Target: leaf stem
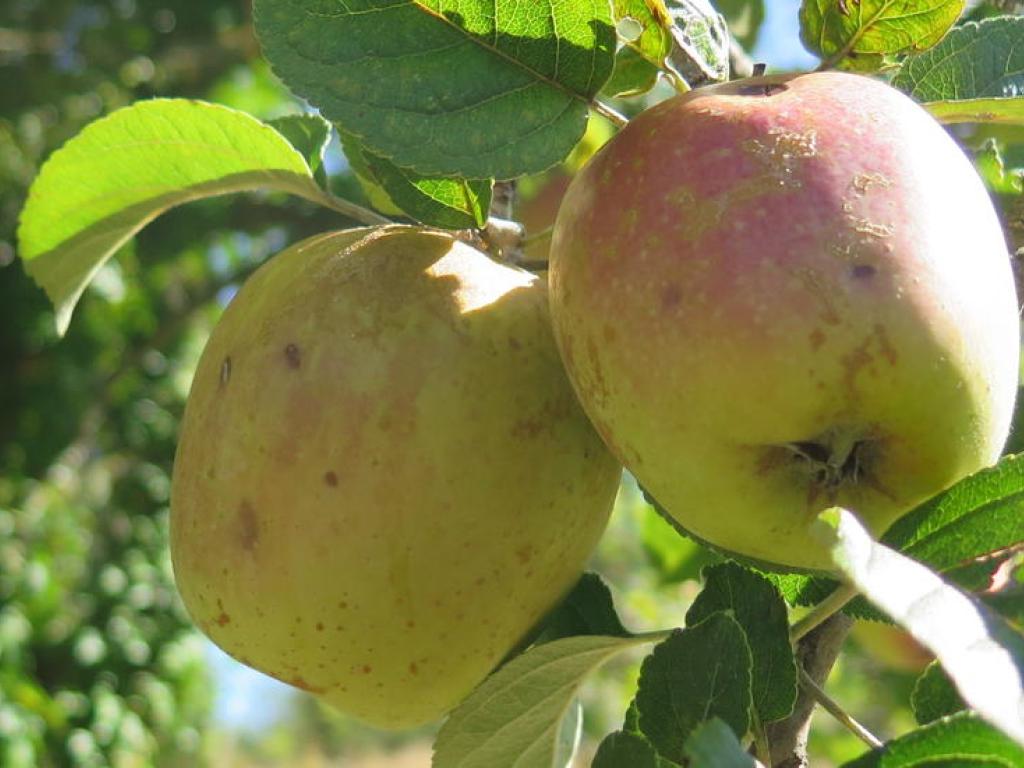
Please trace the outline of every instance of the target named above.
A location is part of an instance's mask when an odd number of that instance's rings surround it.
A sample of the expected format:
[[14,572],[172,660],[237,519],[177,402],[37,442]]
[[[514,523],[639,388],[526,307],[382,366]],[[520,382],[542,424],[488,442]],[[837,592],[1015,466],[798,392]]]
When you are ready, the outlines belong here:
[[662,70],[671,85],[678,94],[685,94],[692,90],[691,86],[682,75],[675,68],[668,66],[666,61],[666,65]]
[[610,106],[594,99],[591,103],[591,105],[595,112],[607,119],[618,127],[621,128],[628,124],[629,119]]
[[322,198],[316,201],[358,222],[369,225],[392,224],[392,220],[371,210],[341,198],[336,197],[324,191]]
[[790,629],[790,641],[795,643],[840,610],[859,593],[856,589],[842,583],[827,597],[815,606],[803,617],[794,623]]
[[772,764],[770,744],[764,727],[755,713],[756,722],[753,727],[755,755],[756,759],[767,768],[773,768]]
[[883,747],[883,742],[849,714],[834,700],[809,676],[805,670],[800,669],[800,684],[821,706],[839,722],[872,749],[877,749]]

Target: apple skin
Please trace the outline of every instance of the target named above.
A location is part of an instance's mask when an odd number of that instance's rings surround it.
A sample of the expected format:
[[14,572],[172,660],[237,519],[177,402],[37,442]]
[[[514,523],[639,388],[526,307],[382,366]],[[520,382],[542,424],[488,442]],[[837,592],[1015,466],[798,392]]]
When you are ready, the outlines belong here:
[[556,339],[581,402],[608,446],[682,528],[717,547],[779,567],[831,571],[830,559],[807,527],[819,511],[836,504],[850,508],[877,534],[924,499],[997,460],[1008,433],[1017,385],[1018,313],[1010,264],[1001,228],[985,188],[960,148],[921,107],[883,83],[856,74],[818,74],[756,78],[705,88],[665,101],[632,120],[572,182],[556,221],[549,272]]
[[880,665],[897,672],[919,676],[934,659],[933,655],[919,644],[907,631],[898,626],[869,621],[857,621],[852,628],[851,636],[864,654]]
[[171,504],[171,549],[177,585],[193,619],[217,645],[245,664],[319,696],[342,711],[379,727],[406,728],[436,719],[462,700],[574,584],[605,526],[622,471],[585,417],[564,372],[550,327],[546,284],[527,272],[507,267],[444,234],[404,227],[337,232],[309,239],[274,257],[251,277],[228,307],[203,352],[188,401],[174,468]]

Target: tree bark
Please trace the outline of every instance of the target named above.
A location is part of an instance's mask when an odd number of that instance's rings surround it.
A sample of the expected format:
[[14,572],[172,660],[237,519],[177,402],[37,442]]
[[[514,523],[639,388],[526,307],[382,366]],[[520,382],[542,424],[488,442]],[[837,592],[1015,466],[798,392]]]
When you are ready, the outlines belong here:
[[[796,704],[790,718],[766,726],[768,740],[771,747],[771,765],[775,768],[804,768],[808,767],[807,741],[815,703],[813,696],[805,689],[800,688]],[[854,621],[844,614],[838,613],[809,633],[798,644],[796,650],[796,661],[818,685],[823,685],[838,656],[844,641]]]

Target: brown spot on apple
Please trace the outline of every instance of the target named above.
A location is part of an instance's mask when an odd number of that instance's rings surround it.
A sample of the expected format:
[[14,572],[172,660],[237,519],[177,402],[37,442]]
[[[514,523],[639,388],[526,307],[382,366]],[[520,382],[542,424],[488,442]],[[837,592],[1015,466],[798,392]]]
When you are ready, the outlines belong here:
[[337,474],[333,471],[327,471],[324,475],[324,480],[325,484],[331,487],[337,487],[338,483],[338,478]]
[[826,338],[825,333],[819,328],[815,328],[809,335],[809,340],[813,350],[818,350],[824,342]]
[[881,354],[893,367],[897,364],[899,357],[898,353],[890,341],[886,328],[880,324],[875,324],[874,329],[875,334]]
[[323,694],[328,689],[321,687],[312,685],[301,676],[294,676],[285,680],[285,682],[295,687],[308,692],[316,694]]
[[868,280],[876,275],[878,270],[875,266],[868,264],[854,264],[849,273],[856,279],[863,280]]
[[259,541],[260,535],[258,517],[251,503],[247,500],[243,499],[239,507],[238,514],[238,540],[243,550],[250,552],[254,550]]
[[295,343],[290,343],[285,347],[284,354],[288,366],[293,369],[298,369],[301,365],[301,353],[299,348]]
[[512,435],[518,438],[530,439],[535,438],[540,434],[544,427],[543,423],[536,419],[519,419],[513,426],[511,431]]

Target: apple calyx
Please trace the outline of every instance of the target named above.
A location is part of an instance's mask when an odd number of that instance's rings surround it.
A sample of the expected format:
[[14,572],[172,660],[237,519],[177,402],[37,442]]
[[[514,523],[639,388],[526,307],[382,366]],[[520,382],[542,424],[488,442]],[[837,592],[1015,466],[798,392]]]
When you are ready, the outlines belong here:
[[784,446],[811,467],[816,483],[825,490],[834,493],[844,484],[856,484],[862,479],[864,454],[865,449],[870,441],[858,436],[854,433],[838,430],[831,430],[823,436],[814,440],[789,443]]

